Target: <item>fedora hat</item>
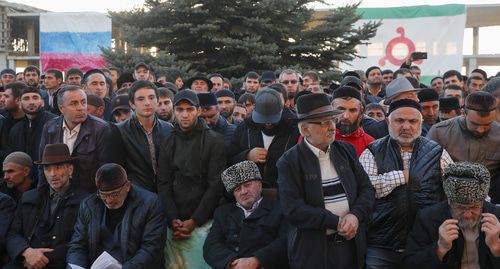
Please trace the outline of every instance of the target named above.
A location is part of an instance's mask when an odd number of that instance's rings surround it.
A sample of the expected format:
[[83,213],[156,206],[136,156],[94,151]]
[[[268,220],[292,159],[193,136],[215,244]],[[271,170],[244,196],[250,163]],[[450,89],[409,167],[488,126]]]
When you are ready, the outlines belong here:
[[338,110],[334,110],[328,97],[326,93],[316,93],[314,94],[309,94],[301,96],[297,99],[297,106],[296,104],[297,112],[297,117],[294,121],[299,121],[317,118],[333,115],[337,115],[343,113]]
[[47,165],[64,163],[71,162],[77,158],[75,158],[70,156],[69,147],[65,144],[47,144],[44,149],[41,161],[37,161],[33,163],[40,165]]
[[195,75],[190,78],[186,81],[185,86],[186,88],[190,89],[192,84],[195,80],[202,80],[206,82],[208,86],[209,92],[211,88],[212,90],[213,84],[204,74],[200,73],[196,73]]

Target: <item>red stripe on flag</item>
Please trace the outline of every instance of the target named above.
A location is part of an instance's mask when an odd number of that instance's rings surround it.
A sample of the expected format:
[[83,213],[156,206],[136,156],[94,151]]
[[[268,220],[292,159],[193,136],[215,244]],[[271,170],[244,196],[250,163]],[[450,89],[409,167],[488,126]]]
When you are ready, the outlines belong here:
[[46,72],[46,70],[51,69],[58,69],[62,71],[66,71],[71,68],[78,68],[85,72],[91,69],[100,69],[105,67],[106,62],[101,54],[84,54],[62,53],[42,53],[40,56],[41,62],[42,72]]

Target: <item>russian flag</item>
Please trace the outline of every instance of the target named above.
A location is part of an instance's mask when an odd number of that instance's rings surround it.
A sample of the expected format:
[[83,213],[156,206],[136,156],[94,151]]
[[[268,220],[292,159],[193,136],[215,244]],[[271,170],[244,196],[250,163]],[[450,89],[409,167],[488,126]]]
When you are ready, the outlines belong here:
[[64,12],[62,13],[44,13],[40,14],[40,61],[43,72],[53,68],[66,71],[70,68],[75,67],[85,71],[95,68],[103,68],[105,65],[105,61],[101,54],[100,47],[111,47],[112,27],[111,20],[106,14],[91,12]]

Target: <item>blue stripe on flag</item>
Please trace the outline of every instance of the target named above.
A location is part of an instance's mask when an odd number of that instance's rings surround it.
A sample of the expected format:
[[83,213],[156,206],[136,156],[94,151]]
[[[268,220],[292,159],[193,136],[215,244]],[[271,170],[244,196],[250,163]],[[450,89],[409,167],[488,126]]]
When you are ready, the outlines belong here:
[[81,54],[101,53],[99,46],[104,47],[111,47],[111,31],[107,32],[40,32],[40,49],[41,53],[83,53]]

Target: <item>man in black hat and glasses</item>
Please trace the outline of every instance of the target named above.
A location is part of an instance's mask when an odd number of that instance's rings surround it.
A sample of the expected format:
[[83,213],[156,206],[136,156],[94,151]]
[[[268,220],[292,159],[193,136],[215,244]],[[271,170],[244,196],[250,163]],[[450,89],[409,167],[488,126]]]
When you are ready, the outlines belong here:
[[335,141],[335,115],[340,113],[333,109],[326,94],[321,93],[300,96],[297,101],[297,118],[299,129],[304,139],[301,143],[288,150],[278,161],[278,187],[281,204],[285,216],[292,226],[289,234],[288,251],[289,263],[292,268],[363,268],[366,248],[365,226],[368,220],[374,200],[374,190],[367,175],[358,161],[355,149],[351,144],[341,141]]
[[37,188],[24,193],[18,204],[13,222],[7,236],[7,250],[12,261],[3,268],[65,268],[68,245],[72,235],[80,203],[88,194],[72,183],[71,178],[74,158],[70,156],[68,146],[64,144],[47,144],[43,152],[42,160],[34,163],[43,166],[46,182]]

